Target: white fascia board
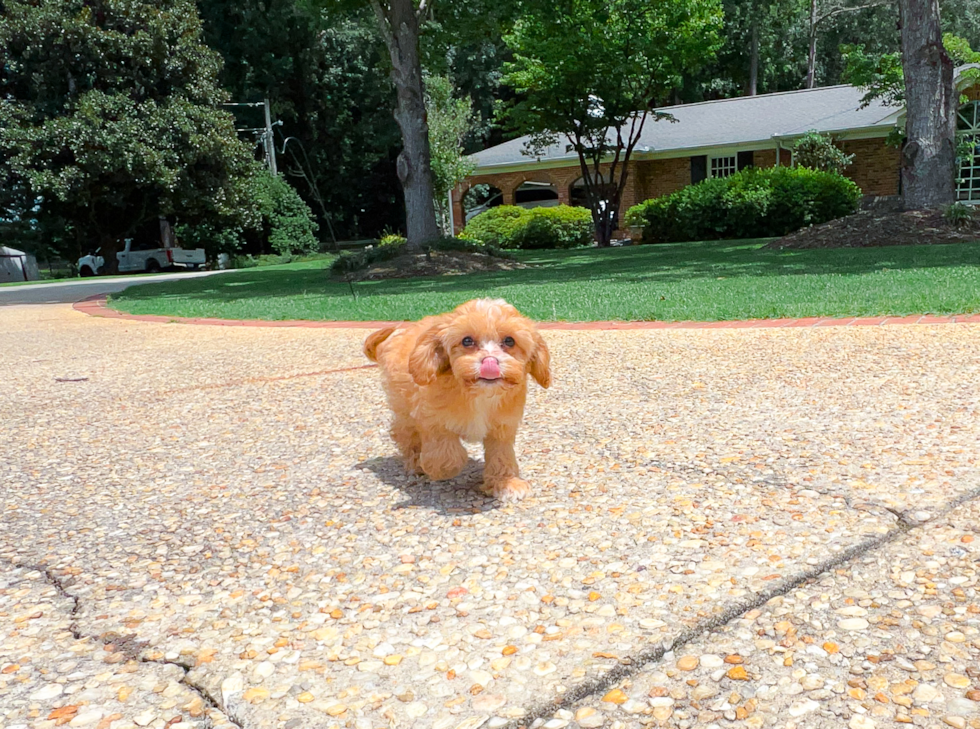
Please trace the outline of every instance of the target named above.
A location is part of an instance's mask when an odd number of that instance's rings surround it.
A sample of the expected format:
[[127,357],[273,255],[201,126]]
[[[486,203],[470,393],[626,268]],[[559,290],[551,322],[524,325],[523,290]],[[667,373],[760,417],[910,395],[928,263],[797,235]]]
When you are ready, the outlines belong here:
[[577,157],[573,158],[564,157],[560,158],[541,159],[531,162],[501,163],[477,166],[468,177],[496,174],[568,167],[579,167],[579,161]]
[[[886,138],[894,125],[883,126],[880,124],[857,128],[844,128],[818,131],[822,135],[831,135],[838,139],[851,140],[851,139]],[[773,134],[772,139],[781,143],[794,141],[806,135],[810,130],[803,132],[796,132],[781,134]]]
[[[635,149],[630,158],[630,162],[681,158],[690,156],[731,154],[741,151],[752,151],[768,149],[774,147],[774,140],[766,138],[760,140],[717,145],[675,148],[664,150],[641,150]],[[477,166],[470,176],[474,176],[579,166],[578,156],[557,158],[541,159],[531,162],[509,163]]]
[[[796,132],[785,134],[779,134],[763,139],[726,144],[703,146],[674,148],[665,150],[634,150],[629,161],[634,162],[681,158],[695,156],[724,156],[743,151],[762,151],[772,149],[778,144],[782,145],[802,137],[807,132]],[[515,163],[501,163],[476,167],[469,177],[515,172],[522,172],[580,166],[578,157],[562,157]],[[845,128],[819,132],[823,134],[830,134],[840,139],[850,140],[887,137],[894,125],[878,123],[872,126],[857,128]]]

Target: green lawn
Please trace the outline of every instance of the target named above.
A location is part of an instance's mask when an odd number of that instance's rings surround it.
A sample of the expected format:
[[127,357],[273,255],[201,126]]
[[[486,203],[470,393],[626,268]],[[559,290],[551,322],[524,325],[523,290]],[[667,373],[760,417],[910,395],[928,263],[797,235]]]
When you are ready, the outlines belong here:
[[531,267],[518,271],[421,279],[355,283],[353,295],[347,283],[330,281],[325,260],[248,270],[213,277],[130,288],[112,297],[111,306],[130,313],[251,319],[372,320],[403,320],[443,311],[471,298],[489,296],[505,298],[531,317],[541,320],[719,320],[821,316],[825,317],[971,313],[980,312],[980,243],[932,246],[790,251],[763,249],[764,241],[715,241],[638,247],[521,252],[520,259]]

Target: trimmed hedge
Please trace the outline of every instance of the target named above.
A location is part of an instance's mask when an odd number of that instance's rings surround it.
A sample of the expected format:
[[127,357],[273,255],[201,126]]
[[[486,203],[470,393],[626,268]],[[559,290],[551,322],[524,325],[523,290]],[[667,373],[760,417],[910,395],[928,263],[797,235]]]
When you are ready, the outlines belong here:
[[[341,252],[330,268],[332,274],[342,275],[367,268],[377,263],[394,259],[406,253],[405,247],[406,243],[404,237],[391,235],[383,237],[378,244],[354,251],[350,250]],[[480,253],[499,258],[513,259],[515,255],[492,246],[476,241],[450,237],[444,237],[422,245],[422,251],[454,251]]]
[[571,248],[590,245],[593,241],[594,229],[591,213],[588,209],[563,205],[552,207],[539,207],[528,209],[517,206],[496,206],[473,218],[468,224],[462,234],[464,238],[477,241],[504,249],[526,249]]
[[625,218],[628,225],[643,227],[643,243],[728,239],[778,237],[810,225],[814,225],[855,213],[862,191],[853,181],[839,174],[803,168],[776,167],[763,169],[749,168],[726,178],[713,178],[682,189],[670,195],[646,201],[629,209]]

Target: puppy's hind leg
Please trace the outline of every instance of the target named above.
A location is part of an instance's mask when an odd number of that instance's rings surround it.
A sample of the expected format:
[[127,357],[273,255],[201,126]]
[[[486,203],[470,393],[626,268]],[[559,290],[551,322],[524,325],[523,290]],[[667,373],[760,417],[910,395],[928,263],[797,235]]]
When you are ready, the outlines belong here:
[[458,436],[448,431],[442,431],[437,433],[425,433],[422,443],[420,463],[425,474],[434,481],[452,479],[459,474],[468,461],[468,455]]
[[418,431],[413,421],[408,418],[396,417],[390,429],[390,434],[401,454],[407,470],[412,473],[419,475],[423,473],[420,462],[421,450],[421,439]]

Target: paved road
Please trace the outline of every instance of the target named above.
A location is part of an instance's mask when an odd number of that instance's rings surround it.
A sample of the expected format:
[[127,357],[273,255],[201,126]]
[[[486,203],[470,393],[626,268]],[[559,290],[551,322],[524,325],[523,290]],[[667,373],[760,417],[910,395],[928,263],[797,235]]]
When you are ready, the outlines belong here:
[[0,306],[11,305],[73,303],[96,294],[106,294],[120,291],[132,285],[157,283],[179,279],[215,275],[224,271],[202,271],[159,274],[155,275],[140,274],[115,278],[87,278],[59,283],[45,283],[0,287]]
[[454,480],[433,484],[406,474],[386,433],[389,418],[376,369],[359,369],[364,330],[187,326],[91,317],[59,305],[8,307],[0,317],[0,436],[0,728],[154,729],[538,729],[891,729],[980,729],[980,324],[785,329],[545,332],[553,354],[554,384],[547,392],[533,385],[516,451],[532,492],[524,502],[502,505],[478,493],[479,461]]

